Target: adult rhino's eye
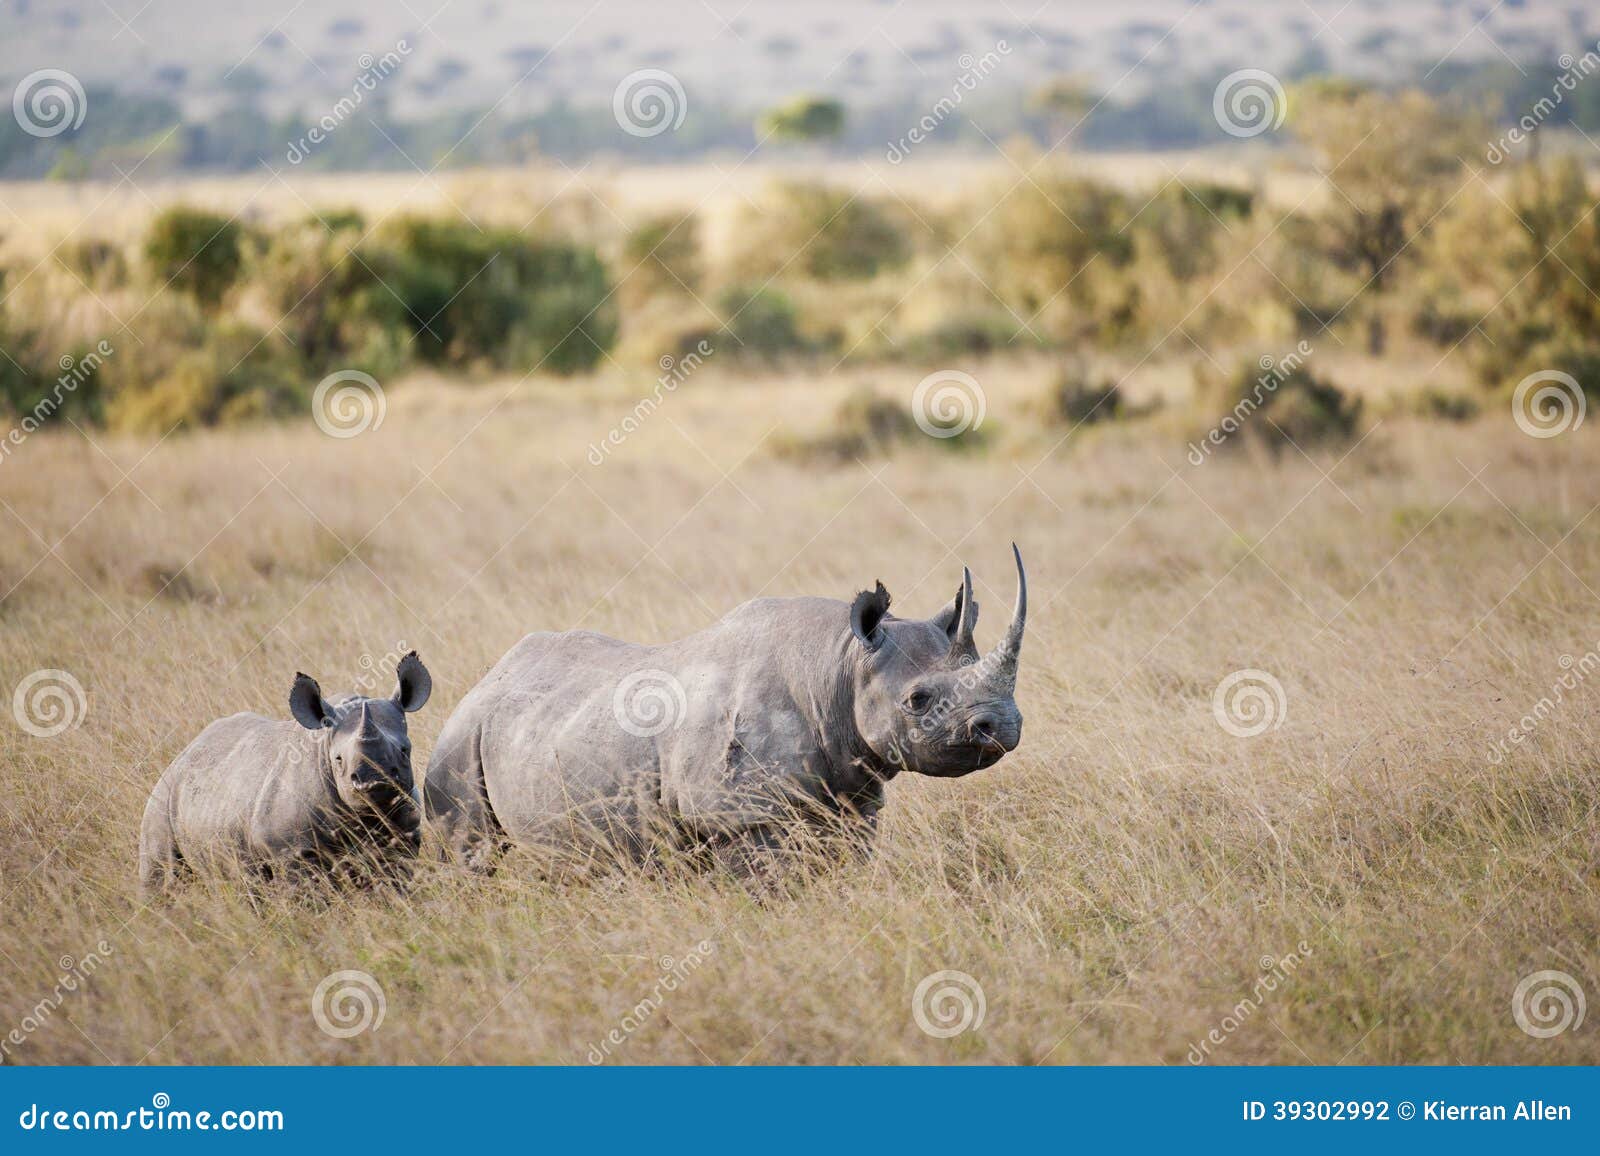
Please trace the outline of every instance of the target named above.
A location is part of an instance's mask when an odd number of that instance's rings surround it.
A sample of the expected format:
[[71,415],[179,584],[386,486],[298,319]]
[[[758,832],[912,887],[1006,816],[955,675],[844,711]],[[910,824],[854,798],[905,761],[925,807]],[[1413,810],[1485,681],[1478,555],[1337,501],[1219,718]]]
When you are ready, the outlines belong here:
[[915,713],[921,713],[926,711],[932,703],[933,699],[931,692],[921,689],[911,692],[906,701],[908,708]]

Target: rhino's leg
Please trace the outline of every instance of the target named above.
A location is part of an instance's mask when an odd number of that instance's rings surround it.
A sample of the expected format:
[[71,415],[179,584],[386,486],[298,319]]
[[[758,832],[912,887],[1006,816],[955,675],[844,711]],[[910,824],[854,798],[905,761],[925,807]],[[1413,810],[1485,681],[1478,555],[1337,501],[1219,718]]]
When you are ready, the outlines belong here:
[[710,851],[717,865],[748,884],[763,888],[777,883],[784,863],[784,841],[778,827],[769,825],[757,825],[719,836],[710,843]]
[[493,871],[495,856],[508,842],[488,800],[480,748],[480,736],[475,727],[469,735],[452,735],[448,726],[431,760],[425,777],[423,799],[427,818],[440,835],[448,853],[471,871],[487,875]]
[[152,899],[171,885],[180,873],[183,863],[165,804],[165,793],[160,787],[147,806],[141,825],[138,870],[141,897],[146,900]]

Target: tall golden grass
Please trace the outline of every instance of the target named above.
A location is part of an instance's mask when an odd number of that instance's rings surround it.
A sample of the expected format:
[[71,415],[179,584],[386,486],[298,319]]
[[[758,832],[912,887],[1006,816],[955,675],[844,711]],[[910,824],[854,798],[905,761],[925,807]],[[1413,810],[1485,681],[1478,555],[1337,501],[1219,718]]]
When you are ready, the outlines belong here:
[[[0,1038],[16,1027],[6,1063],[574,1063],[1185,1063],[1213,1030],[1205,1062],[1597,1062],[1594,1024],[1540,1040],[1519,1029],[1510,1002],[1521,977],[1562,970],[1600,996],[1599,687],[1581,682],[1497,762],[1490,747],[1598,642],[1600,455],[1587,427],[1548,441],[1525,437],[1499,407],[1466,426],[1387,418],[1347,454],[1219,455],[1195,468],[1168,429],[1118,423],[1062,438],[1030,417],[1047,377],[1037,365],[979,366],[994,434],[981,454],[913,447],[888,460],[800,467],[768,451],[773,432],[819,424],[850,383],[794,377],[739,383],[707,365],[596,466],[586,455],[650,387],[615,373],[594,385],[496,382],[466,389],[420,378],[391,385],[384,424],[348,441],[324,436],[311,421],[145,441],[37,433],[0,464],[0,685],[8,696],[35,669],[68,670],[87,692],[80,726],[38,739],[0,711]],[[759,900],[728,879],[668,869],[553,884],[514,855],[487,881],[430,861],[407,892],[256,893],[231,880],[201,880],[148,907],[136,898],[136,833],[146,794],[168,761],[211,719],[246,708],[280,717],[297,668],[343,690],[404,641],[434,672],[434,701],[411,722],[419,771],[453,703],[527,630],[583,627],[646,642],[684,635],[755,595],[850,594],[881,577],[903,613],[932,613],[972,564],[989,642],[1010,596],[1010,540],[1023,546],[1035,590],[1019,688],[1024,743],[994,769],[959,781],[895,780],[874,857]],[[320,1031],[310,1003],[320,981],[341,969],[367,972],[384,992],[382,1025],[344,1040]],[[1213,713],[1214,689],[1239,669],[1266,670],[1285,688],[1280,724],[1251,739],[1227,733]],[[965,972],[983,989],[983,1024],[947,1039],[920,1030],[911,1003],[920,981],[941,969]],[[101,955],[94,973],[42,1013],[68,963]],[[915,372],[874,372],[882,390],[909,398]],[[1293,972],[1257,1001],[1258,981],[1294,953]]]

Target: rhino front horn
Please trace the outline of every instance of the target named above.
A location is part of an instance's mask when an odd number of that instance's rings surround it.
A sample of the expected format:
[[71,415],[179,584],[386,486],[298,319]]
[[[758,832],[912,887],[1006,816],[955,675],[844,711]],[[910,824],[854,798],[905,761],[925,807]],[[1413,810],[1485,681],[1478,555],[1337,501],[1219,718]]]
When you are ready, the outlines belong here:
[[995,654],[994,678],[998,686],[1009,694],[1014,690],[1018,666],[1018,660],[1025,627],[1027,611],[1027,588],[1025,571],[1019,550],[1013,542],[1013,551],[1017,569],[1017,592],[1011,619],[1006,635]]

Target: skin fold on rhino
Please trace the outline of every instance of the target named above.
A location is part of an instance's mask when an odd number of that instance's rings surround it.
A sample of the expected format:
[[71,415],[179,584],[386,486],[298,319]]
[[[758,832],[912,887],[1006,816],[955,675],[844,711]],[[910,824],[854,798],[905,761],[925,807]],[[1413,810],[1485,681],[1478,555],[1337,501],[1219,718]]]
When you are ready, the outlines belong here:
[[420,818],[410,757],[407,714],[421,709],[431,693],[431,676],[413,651],[398,661],[396,692],[386,700],[349,695],[324,700],[316,680],[298,673],[289,698],[292,723],[245,712],[213,722],[167,767],[148,800],[140,830],[139,876],[144,893],[158,892],[185,871],[233,866],[263,876],[325,873],[338,866],[393,867],[415,857],[420,844]]
[[439,737],[424,780],[424,809],[454,855],[473,870],[490,871],[494,854],[508,844],[530,848],[559,862],[644,861],[663,851],[705,848],[739,875],[762,871],[797,830],[870,835],[888,780],[902,770],[953,778],[990,766],[1019,744],[1022,722],[1013,695],[1026,615],[1026,576],[1016,546],[1017,596],[1007,635],[991,653],[981,656],[972,637],[978,613],[969,571],[951,602],[929,620],[898,619],[881,583],[849,602],[817,597],[757,599],[692,636],[657,646],[636,645],[585,631],[529,634],[459,704]]

